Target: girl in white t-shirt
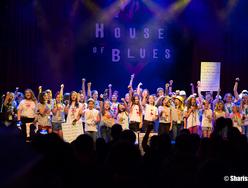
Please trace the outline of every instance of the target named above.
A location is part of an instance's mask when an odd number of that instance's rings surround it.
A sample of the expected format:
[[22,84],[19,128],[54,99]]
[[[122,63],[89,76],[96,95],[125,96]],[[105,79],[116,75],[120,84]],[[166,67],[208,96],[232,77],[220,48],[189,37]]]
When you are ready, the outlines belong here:
[[199,113],[198,105],[197,105],[195,96],[191,96],[186,100],[188,101],[187,106],[185,109],[185,116],[184,116],[186,121],[184,123],[184,128],[185,128],[189,129],[190,133],[198,134],[198,127],[200,126]]
[[129,129],[135,132],[139,131],[141,129],[142,125],[142,108],[139,96],[138,94],[134,94],[131,99],[131,102],[129,104]]
[[67,116],[66,123],[74,124],[79,123],[81,123],[82,125],[82,121],[81,117],[83,112],[82,108],[82,104],[78,102],[78,96],[77,92],[73,91],[72,91],[70,95],[70,99],[69,103],[65,108],[65,113],[67,113]]
[[98,128],[97,126],[100,120],[99,110],[94,109],[94,99],[90,98],[89,100],[88,98],[88,108],[83,111],[83,114],[85,122],[85,130],[86,134],[90,135],[93,139],[95,141],[96,141]]
[[142,132],[146,132],[149,128],[149,130],[153,130],[154,128],[155,121],[157,120],[158,116],[158,109],[155,105],[155,97],[153,95],[149,95],[148,100],[148,104],[145,104],[144,107],[144,121],[143,123]]
[[121,125],[123,130],[129,129],[129,115],[124,104],[123,103],[119,103],[118,106],[118,112],[117,119],[117,123]]
[[203,102],[202,119],[201,125],[202,131],[202,137],[207,137],[209,138],[212,131],[212,127],[213,127],[212,123],[213,119],[213,113],[211,109],[210,103],[207,100]]
[[[21,125],[22,135],[25,137],[26,141],[30,141],[30,135],[31,137],[34,133],[35,128],[34,126],[34,122],[36,115],[37,105],[37,101],[32,90],[31,89],[27,89],[26,91],[25,89],[25,99],[23,99],[20,103],[18,107],[17,118],[18,121],[21,121]],[[30,128],[33,124],[33,129],[30,129]]]

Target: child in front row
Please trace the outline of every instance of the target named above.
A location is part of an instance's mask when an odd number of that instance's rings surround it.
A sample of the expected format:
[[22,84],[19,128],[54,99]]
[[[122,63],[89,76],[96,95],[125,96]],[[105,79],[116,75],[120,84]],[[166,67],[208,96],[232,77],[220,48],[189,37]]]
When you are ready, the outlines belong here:
[[100,121],[100,115],[98,110],[94,109],[95,102],[94,99],[90,98],[89,100],[88,98],[87,104],[88,108],[83,111],[83,114],[85,122],[85,130],[86,134],[90,135],[93,138],[94,142],[96,141],[97,137],[98,128],[97,126]]
[[171,131],[172,125],[172,110],[171,106],[170,97],[167,96],[163,98],[162,102],[162,106],[159,106],[158,113],[159,111],[159,125],[158,134],[160,135],[165,133],[169,134],[170,129]]
[[242,134],[242,127],[241,129],[242,123],[242,114],[240,113],[240,109],[238,105],[233,105],[232,109],[232,113],[228,116],[232,119],[233,123],[233,127],[236,127]]
[[139,131],[141,129],[142,125],[142,107],[140,101],[139,95],[138,94],[134,94],[131,99],[131,102],[129,104],[129,121],[130,119],[129,125],[129,129],[135,132]]
[[213,113],[211,109],[211,106],[208,100],[206,100],[203,102],[202,119],[201,125],[202,133],[202,137],[207,137],[209,138],[212,131],[212,127]]
[[55,102],[53,103],[52,110],[52,131],[57,134],[62,138],[63,137],[62,130],[62,123],[66,122],[65,121],[65,115],[64,110],[65,106],[62,102],[62,97],[59,91],[55,96]]
[[146,129],[152,130],[154,129],[154,125],[156,120],[157,120],[158,116],[158,110],[156,106],[155,105],[155,97],[152,95],[151,94],[148,98],[148,104],[145,104],[144,107],[144,120],[142,130],[142,132],[146,132],[148,130]]
[[[117,122],[117,123],[121,125],[123,130],[129,129],[129,115],[127,111],[126,112],[126,108],[125,103],[119,103],[118,106]],[[121,100],[123,101],[126,99]]]
[[184,128],[190,129],[189,130],[191,134],[198,134],[198,128],[200,124],[199,115],[198,105],[197,105],[196,101],[196,97],[194,96],[190,96],[188,100],[187,107],[185,109],[185,115]]

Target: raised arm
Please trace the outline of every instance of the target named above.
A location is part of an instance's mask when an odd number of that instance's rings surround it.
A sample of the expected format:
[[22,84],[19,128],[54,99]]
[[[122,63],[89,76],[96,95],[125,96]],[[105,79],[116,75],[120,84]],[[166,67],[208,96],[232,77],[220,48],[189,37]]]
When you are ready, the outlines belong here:
[[38,89],[38,95],[37,99],[39,100],[39,97],[42,92],[42,86],[39,86]]
[[220,98],[219,95],[220,97],[220,93],[221,89],[219,88],[217,92],[217,96],[216,94],[214,101],[213,99],[213,107],[215,107],[216,103],[219,102]]
[[91,92],[91,82],[88,82],[87,87],[87,94],[88,98],[92,97]]
[[157,106],[157,107],[161,105],[162,101],[162,100],[164,97],[165,96],[161,96],[157,98],[155,102],[155,106]]
[[[199,81],[197,82],[197,92],[198,92],[198,97],[202,100],[203,98],[202,94],[201,94],[201,82]],[[192,93],[193,95],[194,93]],[[194,85],[192,84],[192,85]],[[194,87],[194,86],[193,87]]]
[[168,96],[169,94],[169,83],[166,83],[165,86],[165,95]]
[[85,98],[85,100],[87,100],[86,91],[85,83],[86,79],[84,77],[82,80],[82,89],[81,87],[82,91],[82,92]]
[[239,100],[239,95],[237,89],[238,91],[238,84],[240,80],[241,79],[237,78],[236,77],[235,82],[233,90],[234,94],[236,100]]
[[[190,83],[191,91],[192,96],[195,92],[194,84],[192,83]],[[197,83],[198,83],[198,82],[197,81]]]
[[16,89],[14,93],[14,98],[17,99],[18,95],[17,97],[18,93],[19,87],[16,87]]
[[121,100],[126,108],[127,110],[128,105],[125,99],[123,98],[121,98]]
[[130,79],[129,86],[128,87],[134,88],[132,87],[133,83],[134,77],[136,75],[132,74]]
[[112,98],[112,84],[109,84],[108,87],[109,88],[108,90],[109,94],[108,92],[109,97],[108,95],[110,101]]
[[169,94],[172,94],[172,90],[173,92],[172,88],[173,84],[173,80],[170,80],[169,83]]
[[141,95],[141,86],[144,85],[140,82],[137,87],[137,94],[140,95]]
[[147,93],[146,93],[142,95],[142,99],[141,104],[144,108],[147,103],[147,97],[148,97]]
[[104,106],[103,108],[103,103],[104,97],[103,99],[103,94],[100,94],[99,105],[100,105],[100,109],[99,110],[102,115],[103,110]]
[[60,101],[64,100],[63,99],[64,91],[64,84],[61,84],[60,89]]

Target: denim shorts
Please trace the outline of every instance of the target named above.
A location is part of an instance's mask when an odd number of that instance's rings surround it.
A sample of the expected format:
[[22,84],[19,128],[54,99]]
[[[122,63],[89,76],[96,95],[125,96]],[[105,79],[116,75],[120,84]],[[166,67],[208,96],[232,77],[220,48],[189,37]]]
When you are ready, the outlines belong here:
[[53,131],[57,131],[62,130],[62,123],[54,122],[52,122],[52,129]]

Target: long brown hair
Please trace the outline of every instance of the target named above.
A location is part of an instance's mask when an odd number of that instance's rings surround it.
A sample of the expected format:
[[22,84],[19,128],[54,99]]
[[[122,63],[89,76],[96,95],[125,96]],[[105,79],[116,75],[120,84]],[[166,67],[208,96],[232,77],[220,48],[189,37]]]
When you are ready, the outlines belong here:
[[[31,94],[31,100],[35,102],[37,102],[37,100],[35,96],[33,91],[31,89],[27,89],[26,88],[25,93],[28,92],[32,93]],[[28,99],[26,97],[26,93],[24,96],[25,99]]]
[[134,94],[132,97],[132,103],[131,108],[135,105],[137,104],[133,103],[135,102],[135,97],[138,97],[139,101],[137,105],[140,106],[139,107],[139,111],[141,115],[142,113],[142,107],[140,103],[140,96],[138,94]]

